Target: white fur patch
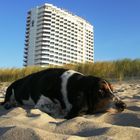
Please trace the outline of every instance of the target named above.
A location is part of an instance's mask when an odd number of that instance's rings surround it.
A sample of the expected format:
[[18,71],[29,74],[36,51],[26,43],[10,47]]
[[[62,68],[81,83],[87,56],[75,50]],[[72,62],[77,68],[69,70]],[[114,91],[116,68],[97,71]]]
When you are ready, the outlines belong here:
[[15,97],[15,92],[13,88],[12,89],[12,94],[10,98],[10,102],[13,103],[11,102],[16,102]]
[[69,70],[65,72],[61,75],[62,82],[61,85],[61,91],[63,98],[63,100],[65,104],[66,108],[66,112],[69,112],[72,107],[72,106],[68,100],[68,96],[67,93],[68,95],[67,90],[67,84],[69,79],[73,74],[78,73],[82,75],[82,74],[73,70]]
[[23,103],[26,105],[30,105],[31,106],[35,105],[35,104],[31,97],[30,96],[28,100],[23,100]]
[[49,98],[42,95],[41,96],[36,105],[35,104],[35,108],[39,109],[45,112],[50,114],[51,115],[55,117],[62,117],[60,116],[64,117],[65,115],[65,113],[61,108],[60,102],[56,99],[55,100],[56,103],[55,103]]
[[[15,91],[12,87],[12,94],[10,98],[10,103],[13,104],[18,104],[18,103],[15,98]],[[34,105],[34,102],[31,98],[30,96],[30,98],[26,100],[22,100],[24,105]]]

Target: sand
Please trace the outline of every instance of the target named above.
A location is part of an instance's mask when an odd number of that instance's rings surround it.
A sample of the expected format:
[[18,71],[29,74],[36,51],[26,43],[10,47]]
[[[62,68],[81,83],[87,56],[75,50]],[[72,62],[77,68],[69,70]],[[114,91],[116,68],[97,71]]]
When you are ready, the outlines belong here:
[[[45,113],[44,113],[37,109],[32,109],[31,112],[36,116],[32,117],[29,117],[26,110],[20,107],[14,108],[9,110],[5,110],[1,105],[0,108],[0,140],[139,140],[140,138],[140,80],[135,81],[119,82],[113,83],[114,88],[116,92],[127,105],[127,109],[123,112],[118,114],[104,113],[92,115],[86,115],[81,117],[77,117],[70,120],[60,119],[56,119],[52,117]],[[4,97],[5,87],[1,85],[0,96],[0,101],[3,101]]]

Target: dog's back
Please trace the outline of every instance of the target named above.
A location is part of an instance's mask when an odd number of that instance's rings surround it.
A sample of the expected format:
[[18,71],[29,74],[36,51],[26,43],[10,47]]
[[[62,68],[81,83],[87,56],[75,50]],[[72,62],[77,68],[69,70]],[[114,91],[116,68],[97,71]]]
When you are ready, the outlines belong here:
[[[49,69],[48,69],[31,74],[23,78],[17,80],[12,83],[7,89],[4,102],[2,103],[1,104],[5,106],[6,109],[10,108],[9,103],[11,99],[12,98],[14,97],[17,103],[21,105],[23,105],[23,100],[29,100],[30,96],[35,104],[38,100],[42,93],[40,92],[45,92],[51,89],[51,91],[54,87],[53,86],[55,85],[54,82],[56,82],[56,79],[67,69],[57,69],[51,68]],[[51,83],[52,83],[54,84],[52,86]],[[58,83],[56,83],[56,85],[57,86]],[[47,85],[44,85],[45,84]]]

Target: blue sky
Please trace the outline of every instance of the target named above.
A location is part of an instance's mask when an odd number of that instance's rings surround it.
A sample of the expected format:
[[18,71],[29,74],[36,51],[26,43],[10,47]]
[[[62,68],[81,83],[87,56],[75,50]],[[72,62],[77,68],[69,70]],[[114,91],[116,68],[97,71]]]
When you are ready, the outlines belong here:
[[95,53],[94,57],[95,61],[102,61],[115,60],[119,59],[128,58],[133,59],[140,58],[140,0],[0,0],[0,68],[22,67],[23,63],[23,56],[25,35],[25,31],[26,19],[27,11],[34,7],[42,5],[45,3],[49,3],[53,4],[58,7],[66,9],[70,11],[75,14],[84,18],[94,25],[94,35],[95,33],[94,42],[95,42],[94,47]]

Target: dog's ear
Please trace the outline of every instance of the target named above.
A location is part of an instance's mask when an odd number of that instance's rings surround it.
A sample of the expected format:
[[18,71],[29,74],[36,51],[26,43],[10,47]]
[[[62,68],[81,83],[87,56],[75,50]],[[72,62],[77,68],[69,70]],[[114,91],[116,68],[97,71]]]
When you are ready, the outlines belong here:
[[109,82],[105,80],[101,80],[100,85],[100,87],[101,89],[106,91],[109,90],[113,91],[113,87]]

